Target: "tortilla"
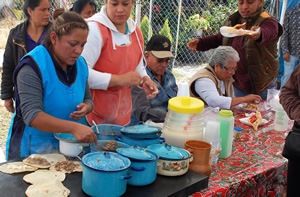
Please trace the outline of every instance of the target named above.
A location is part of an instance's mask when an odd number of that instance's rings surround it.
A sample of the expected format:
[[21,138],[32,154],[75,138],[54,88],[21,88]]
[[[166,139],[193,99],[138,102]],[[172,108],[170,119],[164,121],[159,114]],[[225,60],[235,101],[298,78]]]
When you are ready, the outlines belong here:
[[0,166],[0,171],[4,173],[11,174],[17,173],[28,172],[36,171],[39,168],[31,166],[24,164],[26,163],[20,162],[11,162],[9,163],[5,163]]
[[246,22],[245,22],[241,24],[237,24],[233,27],[236,29],[245,29],[246,27]]
[[63,185],[60,181],[56,180],[52,181],[48,181],[35,184],[29,186],[25,192],[25,194],[29,197],[65,197],[69,196],[70,192],[70,190]]
[[52,165],[51,164],[46,158],[39,154],[33,154],[23,160],[24,163],[31,166],[41,168],[48,168]]
[[255,115],[254,115],[255,117],[255,121],[253,122],[250,120],[254,119],[250,117],[249,119],[249,123],[251,124],[255,131],[256,131],[258,130],[258,126],[261,125],[262,121],[263,122],[261,114],[259,111],[256,111]]
[[66,157],[62,154],[56,153],[53,153],[49,154],[42,154],[41,156],[44,158],[52,165],[56,164],[58,162],[63,161],[67,161]]
[[48,182],[52,180],[64,181],[66,176],[65,173],[61,172],[56,172],[48,170],[38,170],[34,172],[26,175],[23,178],[24,181],[28,183],[35,184],[41,183],[44,182]]
[[250,110],[260,110],[260,107],[257,105],[250,103],[247,104],[243,107]]
[[75,161],[62,161],[58,162],[54,165],[53,165],[48,169],[52,171],[57,171],[70,174],[68,173],[78,172],[82,172],[82,167],[80,163],[81,162]]

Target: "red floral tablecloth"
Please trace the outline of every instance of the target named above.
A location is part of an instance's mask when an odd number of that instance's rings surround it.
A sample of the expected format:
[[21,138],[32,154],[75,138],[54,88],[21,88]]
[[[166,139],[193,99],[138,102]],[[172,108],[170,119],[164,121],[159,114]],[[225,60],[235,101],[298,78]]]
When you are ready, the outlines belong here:
[[233,148],[232,155],[226,159],[219,159],[218,163],[213,167],[211,177],[210,175],[208,188],[196,193],[192,195],[193,197],[212,196],[264,196],[280,196],[286,192],[287,160],[281,156],[281,154],[287,132],[280,132],[273,130],[273,121],[274,114],[270,112],[262,116],[269,121],[266,125],[260,126],[258,131],[254,131],[251,126],[244,125],[239,120],[240,118],[245,117],[245,112],[235,112],[235,126],[243,128],[242,132],[239,139],[235,139],[233,143]]

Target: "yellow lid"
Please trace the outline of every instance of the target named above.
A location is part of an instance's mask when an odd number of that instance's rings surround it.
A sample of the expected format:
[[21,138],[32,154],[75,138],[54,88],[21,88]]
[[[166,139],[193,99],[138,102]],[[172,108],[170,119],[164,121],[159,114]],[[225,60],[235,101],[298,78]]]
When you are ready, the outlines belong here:
[[168,108],[173,111],[176,112],[186,114],[194,114],[202,112],[204,108],[204,102],[201,100],[193,97],[183,96],[177,96],[179,97],[174,97],[169,100],[168,104]]

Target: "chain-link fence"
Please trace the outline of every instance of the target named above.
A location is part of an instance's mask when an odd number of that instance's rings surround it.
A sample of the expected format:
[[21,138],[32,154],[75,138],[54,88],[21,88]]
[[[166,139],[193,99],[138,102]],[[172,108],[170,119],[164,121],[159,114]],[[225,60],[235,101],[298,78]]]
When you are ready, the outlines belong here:
[[[134,8],[131,14],[141,28],[146,43],[152,34],[161,34],[167,36],[172,41],[173,51],[175,55],[173,65],[177,66],[190,65],[198,65],[206,62],[210,56],[211,51],[205,52],[190,52],[185,44],[190,40],[196,37],[207,36],[217,33],[225,20],[230,14],[237,10],[237,0],[146,0],[136,0]],[[22,0],[3,0],[2,5],[0,2],[0,17],[2,18],[12,17],[17,20],[17,19],[22,20],[23,16],[22,8],[24,1]],[[273,16],[277,17],[279,0],[266,0],[264,6]],[[67,11],[71,7],[74,0],[51,0],[52,11],[58,7],[64,7]],[[104,4],[104,0],[98,0],[96,3],[99,9]],[[0,36],[3,37],[3,36],[0,31]]]

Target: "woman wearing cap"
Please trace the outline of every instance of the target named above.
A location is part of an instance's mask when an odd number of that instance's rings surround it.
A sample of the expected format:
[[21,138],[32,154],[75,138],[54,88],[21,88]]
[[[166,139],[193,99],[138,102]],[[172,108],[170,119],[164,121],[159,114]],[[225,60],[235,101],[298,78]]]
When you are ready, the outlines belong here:
[[132,109],[131,90],[131,86],[135,85],[143,88],[148,98],[154,98],[158,91],[156,85],[149,77],[146,72],[143,62],[143,38],[140,30],[136,25],[133,20],[129,18],[133,4],[133,0],[106,0],[100,12],[88,19],[88,23],[90,31],[88,37],[87,43],[82,54],[86,61],[89,67],[89,84],[94,102],[94,109],[91,113],[87,115],[87,120],[92,126],[92,119],[98,124],[103,123],[109,123],[122,125],[126,125],[130,122],[130,118]]
[[79,14],[84,18],[88,18],[94,15],[96,12],[97,7],[95,2],[92,0],[77,0],[73,5],[70,11],[73,11]]
[[132,91],[133,109],[131,119],[131,125],[137,124],[140,122],[144,122],[148,120],[158,123],[164,122],[165,117],[168,110],[168,102],[171,98],[176,96],[178,89],[174,75],[171,72],[168,68],[170,60],[173,56],[171,49],[171,44],[170,40],[166,37],[161,35],[153,35],[149,41],[146,46],[145,53],[145,57],[147,66],[146,69],[147,73],[151,79],[155,82],[158,88],[159,92],[155,98],[151,99],[147,99],[144,93],[140,89],[136,87],[132,87]]

